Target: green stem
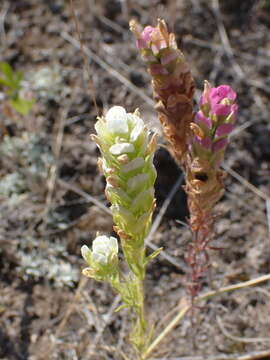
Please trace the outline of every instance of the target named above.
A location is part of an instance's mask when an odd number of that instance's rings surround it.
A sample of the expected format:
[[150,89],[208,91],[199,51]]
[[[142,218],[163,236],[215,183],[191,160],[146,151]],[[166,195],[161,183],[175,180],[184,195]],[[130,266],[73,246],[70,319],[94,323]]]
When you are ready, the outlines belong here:
[[143,352],[146,350],[147,342],[147,338],[146,334],[147,328],[147,323],[145,318],[144,303],[144,289],[145,267],[144,263],[145,259],[145,248],[143,247],[134,251],[134,248],[131,254],[130,252],[125,254],[129,261],[129,265],[130,269],[133,273],[134,277],[134,311],[136,318],[131,334],[131,342],[136,349],[138,354],[138,360],[141,360]]
[[[233,285],[222,288],[216,291],[211,291],[204,294],[198,297],[195,301],[195,303],[219,295],[223,293],[228,292],[255,285],[262,282],[270,280],[270,274],[267,274],[258,278],[243,282]],[[171,321],[163,331],[157,337],[143,354],[140,360],[146,360],[150,354],[159,344],[167,335],[167,334],[171,332],[177,324],[191,308],[193,306],[190,304],[184,307]]]
[[144,292],[143,277],[137,277],[136,280],[136,288],[137,302],[136,306],[137,320],[135,325],[135,329],[137,337],[137,344],[136,346],[138,350],[139,354],[138,359],[141,359],[141,354],[142,356],[143,351],[145,351],[146,339],[146,335],[147,325],[145,317],[144,304]]

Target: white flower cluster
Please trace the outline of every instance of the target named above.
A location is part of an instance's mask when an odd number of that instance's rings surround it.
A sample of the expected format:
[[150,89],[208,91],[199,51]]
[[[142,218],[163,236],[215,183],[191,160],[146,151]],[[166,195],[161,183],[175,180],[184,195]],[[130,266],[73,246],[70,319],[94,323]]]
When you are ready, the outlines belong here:
[[103,235],[99,236],[93,241],[92,246],[92,251],[85,245],[82,246],[81,251],[82,255],[84,259],[90,266],[96,263],[96,264],[101,265],[107,265],[114,256],[117,256],[118,252],[118,243],[116,238],[114,237],[110,237]]

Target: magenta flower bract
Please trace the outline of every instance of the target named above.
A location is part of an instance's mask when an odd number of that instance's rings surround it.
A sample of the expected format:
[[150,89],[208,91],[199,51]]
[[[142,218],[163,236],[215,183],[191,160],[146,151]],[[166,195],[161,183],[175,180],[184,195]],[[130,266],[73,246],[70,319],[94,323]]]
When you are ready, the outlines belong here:
[[191,138],[191,147],[192,156],[195,157],[207,159],[214,167],[218,167],[223,159],[225,149],[228,143],[228,137],[233,130],[236,119],[238,108],[237,104],[235,103],[236,97],[235,91],[229,85],[223,85],[216,87],[211,87],[209,83],[205,82],[204,90],[199,103],[200,109],[196,114],[194,120],[195,124],[192,126],[193,134]]

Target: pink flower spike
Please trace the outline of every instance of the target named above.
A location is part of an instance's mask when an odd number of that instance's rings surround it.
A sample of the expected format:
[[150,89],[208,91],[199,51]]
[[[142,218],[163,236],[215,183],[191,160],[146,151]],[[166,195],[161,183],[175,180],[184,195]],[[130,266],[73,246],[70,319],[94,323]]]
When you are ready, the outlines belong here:
[[219,116],[226,116],[230,114],[231,112],[231,105],[218,104],[214,104],[212,107],[211,112],[216,115]]
[[201,146],[207,150],[210,150],[211,148],[212,142],[210,138],[208,137],[206,137],[202,138],[202,139],[197,136],[194,137],[196,138],[194,138],[196,142],[200,144]]
[[217,128],[216,133],[216,137],[218,137],[230,134],[232,131],[234,127],[234,125],[230,123],[224,123],[226,124],[222,124]]
[[166,65],[178,58],[178,54],[176,52],[172,52],[168,54],[161,57],[161,63],[162,65]]
[[154,38],[152,44],[151,49],[154,55],[156,55],[161,51],[159,50],[165,49],[167,48],[167,44],[165,40],[154,40]]
[[205,115],[201,112],[203,111],[199,111],[196,113],[195,120],[195,121],[198,125],[200,122],[204,124],[210,129],[211,129],[212,125],[211,119],[204,116]]
[[226,85],[221,85],[221,86],[214,88],[210,89],[209,96],[210,102],[213,103],[218,103],[222,101],[222,100],[226,98],[232,101],[234,101],[236,98],[236,94],[230,86]]
[[136,42],[136,45],[138,49],[145,49],[149,47],[149,43],[151,40],[151,35],[154,30],[154,28],[150,26],[146,26],[143,31],[140,35]]
[[227,146],[228,142],[227,138],[222,138],[224,139],[221,139],[215,142],[213,146],[213,151],[215,152],[219,151],[223,149]]
[[136,42],[136,46],[138,49],[142,49],[147,48],[147,43],[144,39],[140,38],[141,39],[137,39]]
[[232,112],[234,117],[236,118],[238,114],[238,105],[237,104],[233,104],[231,107]]
[[154,64],[150,65],[150,70],[152,75],[167,75],[168,73],[168,71],[160,64]]
[[211,90],[212,89],[210,84],[209,82],[205,80],[204,83],[204,89],[199,101],[199,104],[200,106],[205,104],[209,102],[209,94]]
[[150,26],[146,26],[143,31],[141,35],[141,38],[146,42],[150,41],[151,40],[151,36],[152,32],[156,29],[154,27]]

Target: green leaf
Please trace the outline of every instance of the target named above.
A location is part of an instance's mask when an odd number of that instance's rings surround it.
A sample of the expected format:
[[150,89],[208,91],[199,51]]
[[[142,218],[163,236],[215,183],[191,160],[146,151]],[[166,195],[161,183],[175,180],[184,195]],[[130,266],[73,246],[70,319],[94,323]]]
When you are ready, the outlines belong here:
[[18,71],[19,72],[15,72],[9,64],[5,62],[1,62],[0,65],[0,70],[4,76],[6,78],[2,78],[2,84],[9,87],[15,91],[16,90],[20,90],[20,84],[23,78],[23,73]]
[[8,87],[12,87],[13,83],[12,85],[12,81],[11,83],[8,79],[1,78],[0,76],[0,85],[7,86]]
[[148,262],[152,260],[160,254],[160,252],[164,249],[162,248],[163,247],[159,248],[156,250],[146,258],[146,262]]
[[119,312],[121,310],[125,308],[128,308],[130,306],[126,304],[123,304],[121,305],[115,309],[115,312]]
[[13,74],[14,74],[13,70],[10,65],[6,62],[1,62],[0,64],[0,68],[1,72],[5,75],[6,78],[12,82],[13,82]]
[[34,99],[28,100],[18,97],[15,99],[10,100],[10,103],[13,108],[19,113],[23,115],[27,115],[30,111],[31,110],[33,105],[35,102],[35,100]]
[[14,79],[14,85],[16,85],[16,88],[19,90],[21,88],[20,84],[23,79],[23,73],[19,71],[18,72],[14,72],[13,81]]

